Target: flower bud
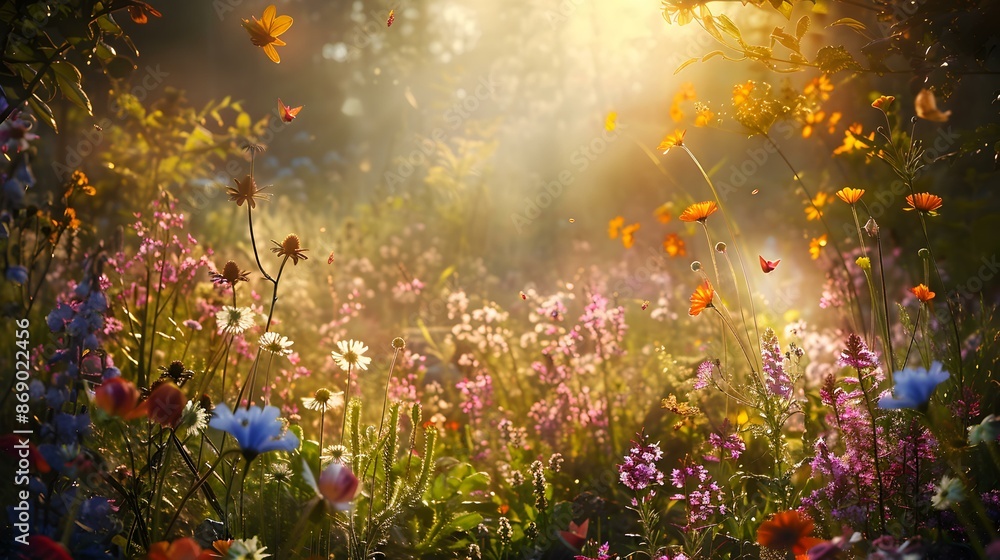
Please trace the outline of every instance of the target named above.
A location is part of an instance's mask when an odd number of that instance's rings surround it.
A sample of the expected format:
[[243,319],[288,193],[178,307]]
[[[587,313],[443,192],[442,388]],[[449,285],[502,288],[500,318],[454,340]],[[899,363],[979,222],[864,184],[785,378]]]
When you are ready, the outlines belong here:
[[928,248],[922,248],[918,250],[918,256],[922,258],[923,259],[929,259],[930,257],[930,252]]
[[720,253],[725,253],[727,248],[727,247],[726,243],[722,242],[718,242],[715,246],[715,250]]
[[350,468],[340,463],[333,462],[321,473],[318,484],[319,493],[337,510],[346,510],[350,508],[352,502],[359,493],[360,482]]
[[702,268],[700,261],[693,261],[690,266],[692,271],[695,272],[699,272]]

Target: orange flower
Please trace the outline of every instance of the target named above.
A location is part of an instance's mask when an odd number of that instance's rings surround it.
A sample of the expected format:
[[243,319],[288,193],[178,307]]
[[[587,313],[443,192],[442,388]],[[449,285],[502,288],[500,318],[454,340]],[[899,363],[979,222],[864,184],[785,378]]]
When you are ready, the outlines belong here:
[[836,192],[836,196],[846,203],[853,205],[858,202],[866,191],[863,189],[858,189],[847,187],[844,188]]
[[669,134],[662,140],[657,149],[663,151],[664,155],[673,147],[683,146],[683,140],[687,130],[678,130],[673,133]]
[[96,406],[111,416],[116,416],[129,420],[145,416],[147,411],[145,404],[139,405],[140,392],[134,384],[120,377],[114,377],[102,383],[95,391],[94,400]]
[[808,138],[812,135],[815,126],[821,124],[825,118],[825,112],[821,111],[815,111],[807,114],[805,118],[805,123],[801,133],[803,138]]
[[686,256],[686,245],[683,239],[679,237],[676,233],[671,233],[665,237],[663,241],[663,248],[670,257]]
[[655,216],[659,222],[664,224],[669,223],[672,218],[671,212],[674,204],[668,202],[658,207],[654,212]]
[[935,292],[930,291],[929,287],[923,284],[919,284],[909,290],[915,295],[917,299],[923,303],[927,303],[935,297]]
[[871,107],[884,111],[888,106],[892,104],[895,99],[894,96],[888,96],[882,95],[872,103]]
[[695,127],[702,127],[710,125],[715,120],[715,115],[707,105],[701,104],[696,104],[696,110]]
[[182,390],[171,382],[163,382],[155,386],[146,401],[149,407],[148,414],[152,421],[166,427],[175,428],[183,415],[183,409],[187,403],[187,399]]
[[903,209],[909,211],[914,209],[932,216],[937,216],[936,210],[940,208],[943,204],[942,198],[927,192],[924,192],[906,196],[906,200],[910,207]]
[[920,118],[936,122],[945,122],[950,118],[951,111],[940,111],[937,106],[935,94],[930,90],[926,89],[922,89],[917,95],[914,102],[916,115]]
[[816,78],[815,78],[808,83],[804,88],[803,93],[808,96],[815,95],[822,101],[828,100],[830,96],[830,92],[834,90],[834,87],[827,76],[824,74]]
[[708,280],[705,280],[702,285],[698,286],[690,298],[691,306],[689,310],[689,315],[694,316],[698,315],[707,308],[713,307],[714,291]]
[[823,217],[823,213],[821,209],[826,203],[829,197],[828,193],[822,192],[818,192],[812,200],[810,205],[805,208],[805,212],[808,220],[817,220]]
[[757,541],[761,546],[777,550],[786,551],[790,550],[796,555],[804,555],[812,547],[822,542],[822,539],[811,537],[810,533],[814,530],[814,523],[809,517],[794,510],[777,513],[759,526],[757,536]]
[[637,223],[633,223],[623,228],[621,234],[623,244],[626,249],[631,248],[634,244],[634,233],[640,229],[641,224]]
[[252,21],[243,18],[242,24],[249,34],[251,41],[254,45],[262,48],[269,59],[276,63],[281,62],[275,46],[286,46],[286,42],[277,38],[290,28],[293,22],[292,18],[286,15],[276,16],[276,8],[273,4],[266,7],[260,20],[252,16]]
[[617,216],[609,221],[608,228],[608,234],[610,239],[616,239],[619,235],[624,224],[624,218],[621,216]]
[[200,560],[212,557],[207,555],[194,539],[186,537],[177,539],[172,543],[165,541],[157,542],[150,546],[147,558],[147,560]]
[[827,234],[824,234],[817,238],[813,238],[810,242],[809,252],[813,260],[818,259],[820,255],[821,249],[827,245],[828,241]]
[[680,220],[686,222],[703,222],[718,209],[716,202],[712,201],[704,201],[690,205],[683,211],[679,217]]

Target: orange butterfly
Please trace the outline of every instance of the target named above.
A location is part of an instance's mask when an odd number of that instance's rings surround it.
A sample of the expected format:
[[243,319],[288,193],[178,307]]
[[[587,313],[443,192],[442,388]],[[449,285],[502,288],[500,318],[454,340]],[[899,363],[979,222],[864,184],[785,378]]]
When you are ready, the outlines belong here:
[[293,121],[301,110],[302,106],[293,108],[284,104],[279,97],[278,100],[279,115],[284,123],[289,123]]
[[760,261],[760,265],[764,273],[769,273],[775,269],[778,265],[780,263],[780,259],[773,261],[769,261],[765,259],[761,256],[759,256]]

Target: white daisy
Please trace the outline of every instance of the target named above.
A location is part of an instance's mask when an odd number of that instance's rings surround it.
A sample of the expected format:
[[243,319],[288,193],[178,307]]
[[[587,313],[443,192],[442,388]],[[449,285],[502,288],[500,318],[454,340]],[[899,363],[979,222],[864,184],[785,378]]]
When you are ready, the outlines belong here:
[[338,463],[346,465],[352,464],[351,463],[353,456],[345,445],[333,445],[325,448],[321,456],[321,460],[324,466],[330,463]]
[[933,507],[939,510],[948,510],[953,505],[965,499],[964,486],[961,480],[944,475],[941,480],[940,485],[936,486],[936,491],[931,499]]
[[207,427],[209,419],[207,412],[194,400],[189,400],[183,410],[177,429],[182,432],[187,436],[198,435]]
[[344,392],[338,392],[335,393],[325,388],[320,388],[315,392],[314,397],[306,397],[301,399],[304,407],[308,409],[323,412],[327,410],[343,406],[344,402]]
[[262,350],[281,356],[286,356],[292,353],[290,348],[294,343],[286,337],[274,332],[265,332],[260,338],[259,343]]
[[227,558],[235,560],[262,560],[272,555],[265,552],[266,547],[259,543],[256,536],[249,539],[238,539],[233,541],[229,548],[228,554]]
[[338,341],[337,345],[340,352],[334,351],[331,354],[335,362],[341,369],[346,370],[350,368],[356,368],[362,370],[367,370],[367,366],[371,362],[371,358],[365,357],[364,354],[369,348],[360,341],[351,340],[347,341]]
[[221,310],[216,313],[216,317],[220,331],[230,334],[241,334],[254,325],[253,314],[252,309],[245,307],[224,306]]

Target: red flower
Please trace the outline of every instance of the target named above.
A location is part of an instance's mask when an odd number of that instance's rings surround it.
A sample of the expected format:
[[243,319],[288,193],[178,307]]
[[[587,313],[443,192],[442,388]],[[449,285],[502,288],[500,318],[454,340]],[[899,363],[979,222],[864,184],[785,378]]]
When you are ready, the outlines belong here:
[[587,541],[587,536],[589,519],[586,519],[579,525],[571,521],[567,531],[559,531],[558,535],[560,539],[564,543],[571,548],[580,550]]
[[148,415],[151,420],[163,426],[174,428],[181,418],[187,399],[182,390],[169,381],[158,385],[154,388],[146,402],[148,406]]
[[139,403],[140,393],[137,387],[132,383],[120,377],[115,377],[103,382],[95,391],[94,401],[96,406],[111,416],[116,416],[129,420],[145,416],[147,412],[146,405]]
[[804,555],[812,547],[823,542],[822,539],[809,536],[814,529],[814,523],[809,517],[794,510],[775,513],[771,518],[760,525],[757,535],[757,542],[762,546],[778,550],[786,551],[790,550],[796,555]]

